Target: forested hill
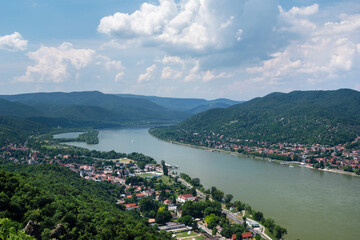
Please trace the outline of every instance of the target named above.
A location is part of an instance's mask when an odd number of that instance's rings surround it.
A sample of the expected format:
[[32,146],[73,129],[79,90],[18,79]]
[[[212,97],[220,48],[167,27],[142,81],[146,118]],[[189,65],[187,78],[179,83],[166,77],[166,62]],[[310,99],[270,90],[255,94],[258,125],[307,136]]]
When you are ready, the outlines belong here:
[[197,98],[174,98],[166,97],[148,96],[128,94],[118,94],[115,96],[134,98],[140,98],[145,99],[171,110],[190,113],[193,115],[201,112],[207,110],[215,108],[226,108],[233,105],[238,104],[243,102],[241,101],[235,101],[225,98],[221,98],[213,100],[209,100]]
[[95,91],[92,92],[80,92],[64,93],[60,92],[50,93],[37,93],[13,95],[4,95],[0,96],[0,115],[23,118],[53,126],[68,126],[72,127],[85,126],[94,126],[94,127],[110,125],[133,124],[160,123],[167,123],[178,122],[190,116],[191,114],[172,110],[156,104],[146,99],[122,97]]
[[[13,221],[13,224],[22,230],[29,220],[40,223],[39,231],[34,230],[33,233],[38,236],[38,239],[50,239],[50,235],[53,230],[57,228],[62,236],[56,239],[155,239],[172,239],[169,235],[158,232],[147,224],[146,220],[142,220],[140,216],[136,214],[132,215],[122,210],[120,205],[115,204],[115,200],[114,195],[117,195],[121,189],[115,185],[104,183],[99,183],[85,180],[75,173],[64,167],[53,165],[16,165],[12,164],[6,165],[0,159],[0,218],[7,218]],[[61,223],[61,232],[59,229]]]
[[41,132],[49,130],[47,126],[34,122],[16,118],[0,116],[0,146],[2,146],[6,144],[7,143],[19,143],[19,142],[23,143],[27,140],[29,136],[34,135],[36,135]]
[[256,98],[245,103],[235,105],[226,109],[213,109],[196,115],[175,126],[170,127],[153,129],[152,133],[157,136],[164,139],[189,142],[194,138],[203,138],[209,136],[223,136],[224,139],[228,137],[232,138],[265,141],[272,143],[279,142],[286,142],[310,144],[327,144],[331,145],[348,142],[360,135],[360,92],[348,89],[342,89],[334,91],[296,91],[289,93],[273,93],[261,98]]

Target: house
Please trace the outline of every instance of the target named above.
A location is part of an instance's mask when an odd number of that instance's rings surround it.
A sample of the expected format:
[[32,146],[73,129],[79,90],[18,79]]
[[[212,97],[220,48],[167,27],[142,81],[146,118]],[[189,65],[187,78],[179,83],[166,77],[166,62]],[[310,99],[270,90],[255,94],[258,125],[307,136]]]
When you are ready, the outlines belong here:
[[127,211],[130,210],[137,209],[138,207],[137,203],[134,203],[130,204],[125,204],[125,207]]
[[164,204],[168,205],[172,203],[172,201],[170,200],[166,200],[165,199]]
[[191,194],[184,194],[180,195],[177,199],[178,202],[185,203],[187,201],[194,201],[195,199],[195,197]]
[[246,233],[242,233],[242,239],[251,239],[252,237],[252,233],[250,232],[244,232]]

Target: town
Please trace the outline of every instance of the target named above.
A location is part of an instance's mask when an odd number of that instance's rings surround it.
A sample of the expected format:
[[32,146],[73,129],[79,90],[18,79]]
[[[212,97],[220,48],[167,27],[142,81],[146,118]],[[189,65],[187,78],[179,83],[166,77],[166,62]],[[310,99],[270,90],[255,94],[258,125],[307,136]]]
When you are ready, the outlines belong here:
[[237,152],[241,154],[253,156],[271,160],[280,160],[282,163],[291,162],[302,166],[325,170],[342,173],[352,173],[360,175],[360,151],[358,148],[352,148],[360,145],[360,136],[350,143],[346,144],[339,144],[335,146],[322,145],[318,144],[312,145],[289,143],[273,143],[273,144],[263,141],[257,141],[246,139],[241,139],[227,138],[222,135],[212,132],[203,136],[195,132],[190,140],[182,138],[176,139],[176,141],[213,149]]
[[262,213],[255,211],[247,204],[237,201],[232,202],[233,195],[225,193],[215,187],[206,190],[200,183],[200,179],[191,177],[183,173],[178,174],[178,167],[169,165],[163,161],[159,165],[151,158],[138,153],[126,154],[111,152],[106,152],[89,151],[68,146],[60,145],[40,150],[34,150],[19,144],[10,144],[1,148],[0,157],[17,164],[57,164],[68,168],[87,180],[117,185],[117,191],[113,194],[119,207],[126,211],[130,211],[142,218],[151,226],[159,231],[170,233],[173,238],[180,239],[280,239],[287,233],[286,229],[276,225],[273,219],[264,217]]

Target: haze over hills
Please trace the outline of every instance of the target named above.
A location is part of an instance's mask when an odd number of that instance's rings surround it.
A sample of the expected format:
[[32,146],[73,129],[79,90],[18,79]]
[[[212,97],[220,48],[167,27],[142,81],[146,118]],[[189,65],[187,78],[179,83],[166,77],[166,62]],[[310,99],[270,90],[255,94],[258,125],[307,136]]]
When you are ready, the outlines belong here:
[[216,100],[210,100],[194,98],[174,98],[166,97],[148,96],[128,94],[118,94],[116,95],[122,97],[139,98],[146,99],[152,102],[169,109],[177,111],[186,112],[193,114],[196,114],[201,112],[207,110],[214,108],[226,108],[233,105],[238,104],[244,101],[236,101],[224,98],[214,99]]
[[220,107],[227,107],[238,102],[226,99],[219,99],[210,101],[203,99],[190,99],[170,98],[152,97],[122,94],[117,95],[105,94],[95,91],[90,92],[78,92],[64,93],[60,92],[48,93],[35,93],[12,95],[4,95],[0,96],[0,105],[1,115],[6,116],[25,118],[52,126],[92,126],[96,127],[101,126],[110,126],[122,124],[173,123],[178,122],[187,118],[194,114],[211,108]]
[[200,138],[214,134],[220,136],[239,139],[244,139],[273,142],[283,142],[323,144],[333,144],[349,142],[357,137],[360,133],[360,92],[348,89],[341,89],[334,91],[296,91],[289,93],[273,93],[261,98],[256,98],[244,103],[235,105],[226,109],[213,109],[196,115],[175,126],[160,128],[152,130],[153,134],[163,139],[180,140],[190,141],[193,138]]
[[166,123],[180,121],[190,116],[190,114],[171,110],[165,108],[145,99],[120,97],[113,95],[105,94],[96,92],[48,93],[36,93],[13,95],[6,95],[0,96],[0,98],[5,99],[0,101],[0,108],[6,109],[6,111],[2,111],[2,115],[26,118],[45,123],[52,122],[56,124],[62,123],[66,125],[72,125],[76,126],[80,125],[95,126],[110,124],[115,124]]

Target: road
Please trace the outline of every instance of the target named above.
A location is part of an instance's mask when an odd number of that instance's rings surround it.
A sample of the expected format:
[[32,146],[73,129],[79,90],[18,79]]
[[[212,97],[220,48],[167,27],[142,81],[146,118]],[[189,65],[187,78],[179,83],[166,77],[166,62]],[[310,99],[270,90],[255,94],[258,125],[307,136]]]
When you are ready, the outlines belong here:
[[[183,179],[182,178],[178,178],[179,183],[180,182],[188,188],[190,189],[194,187],[192,186]],[[197,189],[196,190],[197,196],[204,199],[206,198],[205,194],[204,194],[200,191]]]
[[[237,218],[232,212],[228,210],[223,208],[222,211],[222,213],[224,213],[237,224],[243,224],[244,222],[244,221]],[[248,228],[248,230],[254,233],[259,234],[264,238],[270,240],[272,240],[269,236],[265,234],[265,227],[259,224],[261,229],[259,230],[252,229]],[[178,178],[179,183],[180,182],[188,188],[190,189],[194,187],[192,186],[183,179],[182,178]],[[202,192],[197,189],[196,188],[197,196],[199,196],[199,197],[204,199],[207,197]],[[200,225],[199,226],[199,227],[211,235],[212,234],[210,230],[204,226]]]

